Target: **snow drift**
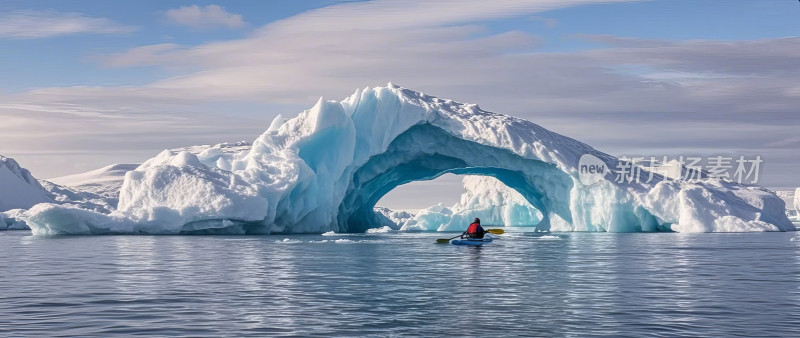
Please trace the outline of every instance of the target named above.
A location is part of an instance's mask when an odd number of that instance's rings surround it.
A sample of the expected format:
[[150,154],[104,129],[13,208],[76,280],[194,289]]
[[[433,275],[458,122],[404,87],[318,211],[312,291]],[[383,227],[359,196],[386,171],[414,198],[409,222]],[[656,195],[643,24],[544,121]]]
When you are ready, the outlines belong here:
[[542,220],[542,214],[534,207],[518,192],[510,188],[495,178],[488,176],[466,176],[463,180],[464,189],[459,202],[448,209],[439,204],[422,210],[412,218],[405,220],[401,224],[403,230],[427,230],[450,231],[462,230],[476,218],[480,218],[483,225],[508,226],[535,226]]
[[67,206],[40,204],[30,210],[29,224],[35,234],[174,233],[288,233],[361,232],[380,225],[384,219],[374,212],[375,202],[395,187],[413,181],[433,179],[445,173],[492,176],[518,192],[542,214],[539,229],[582,231],[774,231],[795,230],[783,211],[784,204],[775,194],[763,189],[717,180],[705,180],[691,184],[657,177],[652,183],[622,182],[606,179],[590,185],[580,183],[577,166],[582,155],[591,153],[610,168],[616,168],[618,159],[525,120],[481,110],[478,106],[437,98],[391,85],[359,91],[341,102],[320,100],[314,107],[291,119],[276,118],[265,133],[255,140],[249,150],[234,154],[213,150],[199,153],[165,151],[126,174],[120,193],[118,209],[108,214]]

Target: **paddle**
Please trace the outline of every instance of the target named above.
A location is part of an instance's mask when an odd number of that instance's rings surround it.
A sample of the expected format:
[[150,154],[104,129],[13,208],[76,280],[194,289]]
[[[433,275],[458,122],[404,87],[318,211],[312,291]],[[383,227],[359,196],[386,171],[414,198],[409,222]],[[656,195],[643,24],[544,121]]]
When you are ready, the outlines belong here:
[[[457,235],[457,236],[450,238],[445,238],[437,239],[436,243],[439,244],[444,244],[449,243],[450,240],[460,237],[462,235]],[[485,231],[493,234],[503,234],[505,230],[501,229],[489,229]]]
[[457,236],[450,238],[445,238],[437,239],[436,242],[438,244],[445,244],[449,243],[450,240],[460,237],[462,235],[457,235]]

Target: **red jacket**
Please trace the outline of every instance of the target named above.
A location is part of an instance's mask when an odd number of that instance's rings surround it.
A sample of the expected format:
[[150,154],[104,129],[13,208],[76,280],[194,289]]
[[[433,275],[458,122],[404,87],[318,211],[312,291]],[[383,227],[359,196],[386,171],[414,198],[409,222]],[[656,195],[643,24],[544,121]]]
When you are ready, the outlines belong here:
[[472,235],[476,237],[482,237],[485,231],[481,226],[479,223],[476,222],[471,224],[470,225],[467,230],[467,234]]

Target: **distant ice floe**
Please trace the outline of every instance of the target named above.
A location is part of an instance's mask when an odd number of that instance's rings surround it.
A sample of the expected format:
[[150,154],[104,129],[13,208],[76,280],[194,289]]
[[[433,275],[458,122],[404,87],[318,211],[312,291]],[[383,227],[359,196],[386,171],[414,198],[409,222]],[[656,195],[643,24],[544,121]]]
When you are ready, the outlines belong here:
[[374,228],[368,229],[367,228],[366,233],[372,234],[389,233],[390,233],[396,230],[389,226],[384,226],[380,228]]
[[562,238],[558,236],[552,235],[543,235],[545,236],[541,236],[537,237],[537,239],[544,240],[561,240]]

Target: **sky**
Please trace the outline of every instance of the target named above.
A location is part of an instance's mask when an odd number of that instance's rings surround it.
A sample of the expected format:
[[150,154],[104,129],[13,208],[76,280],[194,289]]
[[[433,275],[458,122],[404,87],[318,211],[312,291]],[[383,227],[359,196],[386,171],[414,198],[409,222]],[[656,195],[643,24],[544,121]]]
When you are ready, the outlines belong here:
[[[764,160],[758,184],[770,187],[800,187],[796,169],[800,163],[800,28],[797,24],[800,2],[783,0],[615,0],[560,0],[336,1],[332,0],[212,1],[73,1],[1,0],[0,11],[0,155],[13,157],[40,179],[92,170],[113,163],[139,163],[167,148],[253,139],[265,130],[276,115],[293,116],[322,98],[340,100],[360,88],[393,83],[435,96],[478,104],[484,109],[524,118],[617,156],[760,156]],[[450,176],[431,182],[418,182],[394,190],[381,204],[406,209],[459,198],[458,177]]]

